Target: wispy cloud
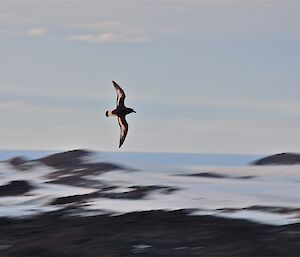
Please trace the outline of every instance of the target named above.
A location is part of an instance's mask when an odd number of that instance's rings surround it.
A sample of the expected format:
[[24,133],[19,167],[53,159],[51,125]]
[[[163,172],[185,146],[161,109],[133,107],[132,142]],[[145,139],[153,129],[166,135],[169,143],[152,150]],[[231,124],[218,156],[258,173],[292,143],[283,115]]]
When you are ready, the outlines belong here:
[[136,25],[126,24],[116,20],[111,21],[97,22],[86,23],[82,23],[77,26],[76,29],[83,29],[89,32],[85,34],[74,35],[66,37],[67,40],[76,41],[96,43],[144,43],[149,42],[153,39],[151,35],[147,34],[144,29]]
[[149,27],[143,26],[139,24],[134,24],[126,22],[122,22],[117,20],[112,20],[110,21],[94,22],[86,23],[82,23],[75,27],[72,28],[76,29],[85,30],[89,32],[84,34],[73,35],[66,37],[67,40],[76,41],[98,43],[146,43],[152,41],[159,35],[165,33],[173,33],[179,30],[181,28],[175,26],[171,27],[165,27],[153,30]]
[[33,37],[39,37],[43,36],[47,34],[47,29],[40,27],[35,27],[37,28],[32,28],[28,30],[27,34]]
[[68,40],[75,41],[89,42],[96,43],[144,43],[152,41],[152,37],[147,35],[130,35],[122,34],[114,32],[105,32],[107,33],[94,34],[76,35],[67,37]]
[[47,33],[47,29],[39,27],[35,28],[27,29],[0,29],[0,38],[11,38],[18,37],[26,35],[32,37],[41,37],[46,35]]

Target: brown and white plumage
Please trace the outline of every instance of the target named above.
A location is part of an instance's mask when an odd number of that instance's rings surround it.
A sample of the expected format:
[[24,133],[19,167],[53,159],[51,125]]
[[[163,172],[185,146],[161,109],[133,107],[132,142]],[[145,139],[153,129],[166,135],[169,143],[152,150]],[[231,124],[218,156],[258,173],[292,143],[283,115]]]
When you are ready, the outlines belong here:
[[120,137],[119,146],[120,148],[123,143],[124,143],[126,136],[128,132],[128,124],[125,118],[125,116],[121,117],[118,117],[118,121],[120,128]]
[[117,93],[117,107],[119,106],[123,106],[124,108],[125,104],[124,106],[124,101],[126,96],[123,90],[122,89],[116,82],[112,81],[113,84]]
[[107,117],[112,116],[117,116],[119,125],[120,127],[120,136],[119,147],[121,147],[125,140],[126,136],[128,132],[128,124],[126,120],[126,115],[130,113],[135,112],[132,108],[127,108],[124,103],[125,98],[126,96],[123,90],[116,82],[112,81],[116,91],[117,95],[117,100],[116,107],[117,108],[112,111],[106,111],[106,115]]

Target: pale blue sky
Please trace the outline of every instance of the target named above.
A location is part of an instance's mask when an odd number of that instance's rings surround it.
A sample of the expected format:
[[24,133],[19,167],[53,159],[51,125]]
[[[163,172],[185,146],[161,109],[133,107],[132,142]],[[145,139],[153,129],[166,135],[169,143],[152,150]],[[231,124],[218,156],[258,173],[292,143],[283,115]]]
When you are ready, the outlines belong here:
[[0,113],[1,117],[0,140],[2,149],[48,149],[63,150],[75,148],[86,148],[109,151],[117,150],[119,133],[117,121],[105,117],[105,111],[115,106],[115,93],[111,81],[117,81],[127,93],[127,104],[138,112],[128,116],[129,133],[121,151],[153,151],[213,153],[269,153],[287,151],[300,151],[300,101],[300,2],[292,1],[181,1],[105,1],[51,1],[0,1]]

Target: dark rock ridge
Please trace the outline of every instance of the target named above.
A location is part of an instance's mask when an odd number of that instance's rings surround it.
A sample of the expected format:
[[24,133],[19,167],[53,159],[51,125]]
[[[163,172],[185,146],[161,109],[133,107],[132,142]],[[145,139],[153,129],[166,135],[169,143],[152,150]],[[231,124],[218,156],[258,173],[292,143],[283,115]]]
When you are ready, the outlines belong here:
[[95,198],[102,197],[100,198],[118,199],[137,200],[144,199],[153,193],[153,192],[160,191],[161,194],[170,194],[175,191],[179,190],[179,188],[163,186],[155,185],[150,186],[133,186],[129,187],[130,191],[117,193],[113,192],[109,192],[115,188],[114,186],[110,186],[104,187],[99,191],[88,194],[79,195],[75,195],[57,198],[51,203],[52,205],[73,204],[77,206],[89,201],[90,199]]
[[50,167],[54,170],[45,176],[54,183],[71,185],[80,186],[84,186],[93,187],[100,182],[98,182],[90,179],[86,179],[85,176],[94,175],[98,175],[107,172],[117,170],[124,170],[129,171],[133,169],[123,167],[120,165],[113,163],[102,162],[102,161],[92,163],[88,161],[88,157],[93,155],[94,153],[90,151],[82,149],[78,149],[54,154],[38,159],[34,160],[30,160],[20,156],[11,159],[6,162],[10,165],[16,170],[21,171],[26,171],[31,169],[35,167],[33,166],[45,165]]
[[37,160],[39,161],[46,165],[57,168],[68,168],[76,166],[77,167],[83,163],[82,161],[84,157],[88,157],[87,156],[92,154],[92,152],[82,149],[76,149],[78,150],[73,150],[59,153],[50,155],[43,158]]
[[211,178],[227,178],[229,177],[223,174],[216,173],[210,172],[212,173],[208,172],[204,172],[200,173],[188,174],[188,176],[200,177]]
[[25,157],[21,156],[17,156],[7,161],[12,167],[18,170],[23,171],[29,170],[33,168],[34,164],[32,161],[26,159]]
[[300,213],[300,208],[295,208],[276,206],[268,206],[258,205],[254,205],[252,206],[241,208],[221,208],[217,209],[217,210],[225,212],[234,212],[244,210],[256,211],[260,211],[269,213],[284,214],[294,214],[299,215]]
[[26,181],[21,181],[21,180],[19,181],[12,181],[8,184],[1,186],[0,187],[0,197],[7,196],[15,196],[22,195],[34,188]]
[[104,162],[100,162],[90,163],[86,161],[88,157],[93,155],[94,153],[90,151],[79,149],[55,154],[36,160],[37,161],[53,168],[55,170],[46,176],[53,183],[62,184],[76,186],[80,186],[94,188],[101,188],[105,185],[100,181],[89,179],[85,177],[87,176],[99,175],[107,172],[118,170],[125,170],[129,171],[130,169],[121,166],[117,164]]
[[206,178],[223,179],[251,179],[256,177],[254,176],[231,176],[223,174],[216,173],[212,172],[200,172],[202,173],[185,174],[180,174],[180,176],[188,176],[197,177]]
[[9,164],[15,167],[17,167],[22,165],[26,163],[27,161],[28,163],[28,160],[21,156],[17,156],[19,157],[15,157],[9,160]]
[[91,175],[100,174],[104,172],[120,169],[129,170],[118,165],[111,163],[100,162],[94,163],[90,163],[86,162],[84,158],[87,158],[88,156],[93,154],[93,152],[81,149],[73,150],[55,154],[36,160],[48,166],[55,168],[57,171],[56,173],[52,173],[53,177],[58,176],[62,173],[64,175],[75,172],[77,176],[84,175]]
[[68,216],[61,212],[49,213],[26,219],[16,219],[0,218],[0,257],[78,257],[82,256],[93,257],[131,257],[135,256],[148,257],[186,257],[190,256],[205,257],[263,257],[299,257],[300,247],[300,223],[286,226],[273,226],[253,223],[248,221],[205,216],[194,216],[183,210],[170,212],[160,211],[149,211],[115,216],[105,215],[88,217]]
[[262,158],[258,160],[253,162],[252,165],[293,165],[300,164],[300,154],[294,153],[281,153],[277,154]]

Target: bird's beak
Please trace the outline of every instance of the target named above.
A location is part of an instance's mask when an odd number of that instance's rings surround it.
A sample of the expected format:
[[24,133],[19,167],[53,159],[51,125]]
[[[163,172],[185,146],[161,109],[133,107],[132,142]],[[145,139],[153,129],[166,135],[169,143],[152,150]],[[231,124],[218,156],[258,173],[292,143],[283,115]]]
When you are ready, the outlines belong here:
[[135,113],[137,112],[133,110],[134,114]]

